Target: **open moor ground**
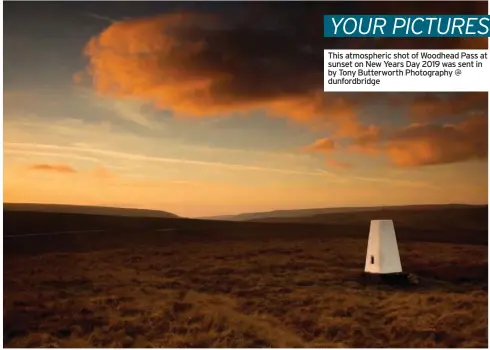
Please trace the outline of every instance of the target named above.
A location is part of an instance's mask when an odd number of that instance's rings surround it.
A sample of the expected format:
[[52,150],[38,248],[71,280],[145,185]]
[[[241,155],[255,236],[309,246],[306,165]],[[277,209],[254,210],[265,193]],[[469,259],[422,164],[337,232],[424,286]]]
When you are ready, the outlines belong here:
[[[368,229],[347,228],[338,234],[339,227],[289,225],[289,232],[282,233],[280,224],[235,223],[236,225],[196,222],[192,224],[176,221],[181,230],[175,233],[150,233],[150,228],[164,223],[144,224],[140,231],[128,221],[118,237],[117,231],[88,235],[4,239],[6,255],[4,261],[4,347],[338,347],[488,347],[488,267],[486,242],[463,244],[464,236],[449,232],[435,236],[439,242],[422,242],[408,239],[409,233],[399,241],[403,268],[420,276],[421,285],[408,289],[361,285],[359,278],[364,266]],[[6,226],[13,235],[13,227],[42,226],[38,216],[25,216],[23,225],[6,215]],[[43,232],[55,224],[44,215],[45,227],[37,227]],[[99,226],[111,227],[101,219]]]

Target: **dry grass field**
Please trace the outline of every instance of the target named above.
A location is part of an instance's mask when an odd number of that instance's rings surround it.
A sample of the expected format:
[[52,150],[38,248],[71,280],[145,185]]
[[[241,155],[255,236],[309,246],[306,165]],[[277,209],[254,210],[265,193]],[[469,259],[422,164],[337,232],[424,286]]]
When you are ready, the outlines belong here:
[[10,255],[4,259],[4,347],[477,347],[486,348],[488,344],[487,245],[473,245],[399,241],[403,268],[420,276],[420,285],[398,290],[387,286],[367,286],[360,284],[359,274],[363,271],[367,239],[302,237],[293,239],[233,240],[187,241],[84,252],[46,253],[38,255]]

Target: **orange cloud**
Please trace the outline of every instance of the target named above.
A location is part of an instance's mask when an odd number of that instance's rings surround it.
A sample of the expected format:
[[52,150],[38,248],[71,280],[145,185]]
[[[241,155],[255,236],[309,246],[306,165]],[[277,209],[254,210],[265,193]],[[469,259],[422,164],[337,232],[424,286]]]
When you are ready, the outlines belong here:
[[108,169],[102,166],[97,166],[91,169],[86,170],[82,171],[77,170],[70,166],[65,164],[35,164],[28,167],[28,169],[36,171],[41,171],[57,173],[68,174],[76,174],[100,180],[109,180],[119,178],[116,174],[112,172]]
[[[119,98],[132,98],[151,103],[157,108],[174,110],[178,116],[203,117],[262,109],[272,116],[285,116],[297,122],[330,127],[340,137],[354,136],[365,132],[365,128],[358,120],[356,103],[345,97],[323,93],[323,49],[327,47],[362,48],[396,48],[398,44],[406,48],[458,48],[467,44],[458,38],[430,39],[417,38],[404,40],[342,39],[322,39],[322,13],[350,13],[354,7],[358,13],[384,12],[403,13],[409,11],[417,13],[487,13],[486,7],[479,3],[424,3],[423,7],[398,2],[362,3],[335,3],[315,4],[293,8],[271,4],[248,7],[241,16],[197,13],[175,13],[116,22],[88,42],[84,50],[89,62],[87,73],[97,93]],[[271,15],[275,24],[271,29]],[[260,28],[266,22],[269,28]],[[73,78],[78,81],[81,76],[77,75]]]
[[384,147],[387,154],[390,159],[395,165],[402,166],[418,166],[451,163],[475,159],[485,159],[488,155],[488,119],[487,115],[470,117],[461,123],[448,125],[415,124],[407,127],[399,131],[391,137]]
[[[327,119],[341,125],[343,120],[351,124],[356,117],[348,102],[335,98],[325,99],[322,77],[322,49],[312,54],[299,50],[296,35],[287,31],[259,31],[249,27],[238,26],[233,29],[220,28],[220,20],[217,16],[192,13],[177,13],[149,18],[136,19],[115,23],[99,35],[91,39],[84,51],[90,62],[87,73],[92,77],[93,86],[98,93],[114,97],[133,98],[153,103],[156,108],[174,110],[178,115],[190,117],[203,117],[262,109],[272,116],[286,116],[296,121],[317,124],[327,124]],[[248,46],[253,44],[254,50]]]
[[[486,159],[488,155],[488,113],[475,113],[459,123],[440,125],[442,124],[415,123],[405,127],[393,130],[389,130],[374,126],[366,127],[364,132],[350,139],[350,143],[346,146],[345,150],[375,156],[385,155],[395,166],[408,167],[453,163],[475,159]],[[334,141],[330,139],[319,139],[310,146],[305,147],[306,150],[328,154]],[[333,165],[332,160],[327,160],[328,164]]]
[[345,162],[339,161],[335,159],[331,158],[327,158],[326,161],[327,165],[331,166],[332,167],[348,169],[352,167],[352,164]]
[[454,116],[460,113],[469,112],[475,109],[481,109],[486,111],[487,107],[487,92],[463,92],[465,93],[449,94],[442,95],[431,93],[424,94],[417,97],[411,103],[410,109],[411,119],[418,121],[428,121],[428,120]]
[[382,129],[377,126],[372,125],[366,127],[352,139],[347,149],[350,151],[362,153],[368,155],[375,155],[379,154],[380,150],[378,145],[381,140],[382,136]]
[[30,165],[29,169],[37,171],[41,171],[54,172],[72,174],[77,172],[76,170],[71,167],[67,165],[61,164],[35,164],[31,166]]
[[324,138],[318,139],[312,144],[304,147],[303,149],[306,151],[328,154],[332,152],[336,148],[335,143],[331,138],[326,137]]

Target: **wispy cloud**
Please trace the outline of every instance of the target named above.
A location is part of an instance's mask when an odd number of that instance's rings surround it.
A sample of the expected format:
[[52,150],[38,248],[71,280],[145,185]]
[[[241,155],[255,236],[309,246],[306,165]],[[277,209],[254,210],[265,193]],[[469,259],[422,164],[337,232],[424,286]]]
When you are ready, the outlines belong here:
[[[76,86],[78,87],[74,87],[74,92],[79,96],[87,100],[87,102],[108,111],[112,112],[117,116],[123,119],[148,128],[153,128],[162,127],[162,122],[156,123],[152,120],[152,116],[148,113],[144,111],[145,103],[135,99],[127,99],[123,100],[105,96],[102,96],[86,88]],[[81,80],[80,74],[76,73],[73,79]]]
[[271,172],[275,173],[290,174],[313,176],[319,176],[323,177],[331,173],[313,171],[313,172],[290,170],[277,168],[258,166],[254,166],[239,164],[230,164],[226,163],[202,161],[189,159],[156,157],[138,154],[126,153],[115,151],[78,147],[41,144],[7,142],[3,144],[7,151],[23,150],[26,152],[39,152],[36,150],[48,150],[60,152],[75,152],[84,153],[127,160],[148,162],[185,164],[212,167],[218,167],[233,170]]
[[[221,147],[212,145],[212,139],[204,137],[202,143],[196,142],[196,134],[187,135],[179,132],[172,132],[172,125],[167,125],[164,130],[154,130],[150,132],[142,129],[137,132],[117,124],[106,121],[93,121],[89,122],[75,118],[56,119],[48,122],[35,115],[17,115],[4,124],[5,136],[5,142],[55,146],[78,147],[74,150],[64,151],[56,150],[62,154],[74,154],[85,157],[89,156],[95,157],[94,150],[112,150],[135,155],[153,156],[159,158],[179,160],[179,164],[184,164],[181,159],[212,163],[233,164],[252,167],[281,169],[289,172],[310,173],[315,172],[319,162],[314,155],[296,151],[295,147],[288,149],[245,149]],[[140,162],[120,155],[118,158],[112,157],[118,163],[124,162],[127,167],[138,167]],[[30,148],[34,151],[53,152],[53,148]],[[221,171],[227,169],[221,165],[212,171]],[[14,148],[19,155],[19,150],[26,150],[26,146]],[[83,153],[79,152],[83,148]]]
[[401,186],[411,187],[424,188],[436,188],[438,187],[423,181],[403,180],[399,179],[380,177],[372,177],[356,176],[352,176],[352,179],[357,181],[377,183],[390,183],[395,184]]
[[328,158],[326,159],[327,165],[328,165],[332,167],[339,168],[348,169],[352,168],[352,164],[351,164],[347,162],[340,161],[333,158]]
[[63,164],[34,164],[29,167],[30,170],[40,171],[55,172],[60,173],[73,174],[77,172],[75,169],[70,166]]
[[32,150],[22,149],[13,149],[5,148],[6,145],[8,147],[6,143],[4,143],[4,155],[7,154],[17,155],[24,156],[28,155],[29,156],[36,156],[45,157],[62,158],[73,159],[87,161],[97,163],[101,161],[97,158],[91,157],[74,154],[63,153],[57,152],[49,152]]
[[114,23],[118,21],[119,20],[114,19],[110,17],[94,13],[90,12],[86,12],[85,14],[90,17],[94,18],[95,19],[102,20],[110,23]]
[[[115,151],[71,146],[66,146],[42,144],[6,142],[4,145],[4,152],[9,153],[17,152],[21,154],[46,155],[63,155],[67,157],[78,158],[86,160],[92,160],[97,163],[104,164],[104,160],[96,156],[105,157],[136,162],[140,162],[170,164],[183,164],[237,171],[258,172],[278,174],[308,176],[313,177],[324,178],[325,180],[344,183],[348,181],[359,182],[392,183],[390,184],[408,187],[433,187],[433,185],[423,181],[415,181],[390,178],[376,177],[369,177],[350,175],[340,175],[321,169],[315,169],[311,171],[302,171],[260,166],[253,166],[249,165],[202,161],[190,159],[148,156],[140,154],[127,153]],[[89,153],[92,157],[83,156]]]

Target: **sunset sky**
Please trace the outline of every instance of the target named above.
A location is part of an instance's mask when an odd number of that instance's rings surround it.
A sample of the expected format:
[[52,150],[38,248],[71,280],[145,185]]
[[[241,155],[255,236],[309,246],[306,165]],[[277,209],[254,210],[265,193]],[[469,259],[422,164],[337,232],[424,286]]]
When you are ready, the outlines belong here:
[[271,4],[144,2],[63,3],[57,2],[35,3],[4,3],[4,202],[58,203],[158,209],[192,217],[278,209],[435,203],[488,203],[488,98],[486,93],[323,93],[323,49],[334,48],[487,48],[487,39],[424,40],[323,39],[323,15],[327,13],[487,13],[487,3],[361,3]]

